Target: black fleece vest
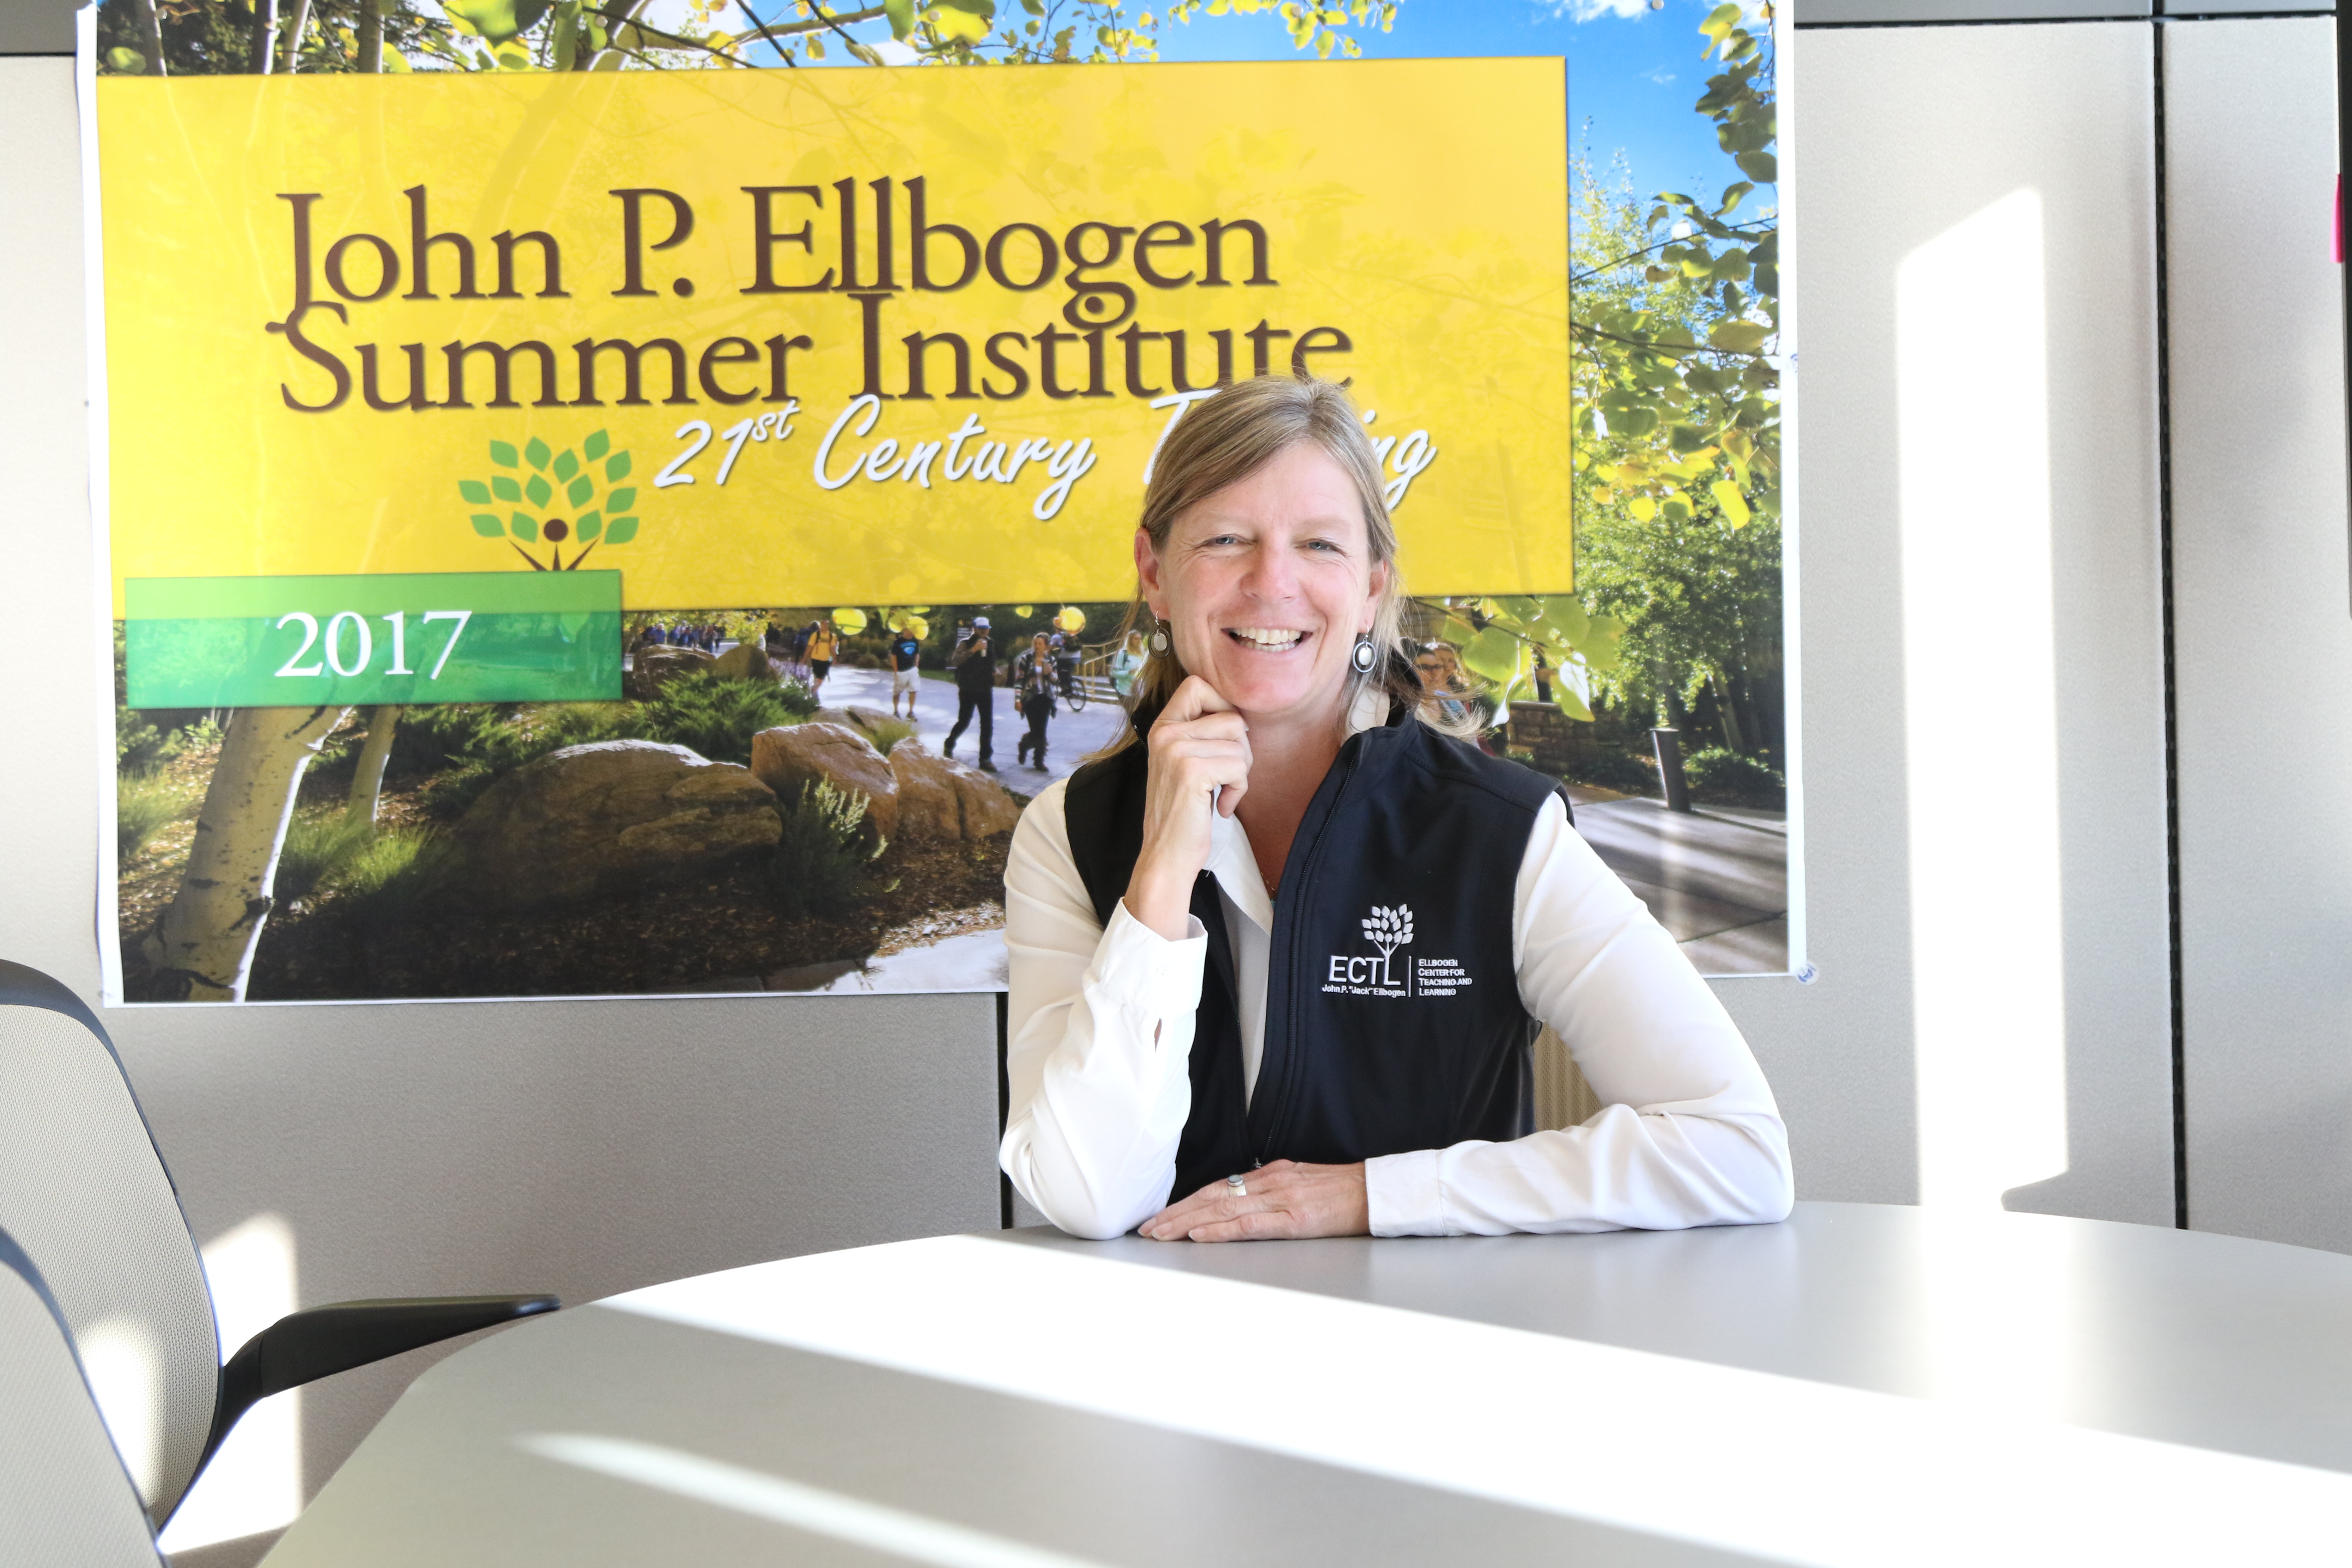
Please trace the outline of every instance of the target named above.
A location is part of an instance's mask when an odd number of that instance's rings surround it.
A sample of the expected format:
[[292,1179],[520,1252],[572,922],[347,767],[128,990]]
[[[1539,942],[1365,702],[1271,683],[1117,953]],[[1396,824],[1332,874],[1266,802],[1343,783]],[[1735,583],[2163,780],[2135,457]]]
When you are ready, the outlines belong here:
[[[1439,734],[1400,710],[1388,725],[1349,738],[1310,803],[1286,860],[1271,936],[1263,1052],[1255,1096],[1245,1096],[1234,958],[1214,877],[1202,872],[1190,905],[1209,933],[1208,959],[1189,1064],[1192,1101],[1178,1150],[1174,1197],[1276,1158],[1341,1163],[1475,1139],[1509,1141],[1534,1131],[1529,1047],[1538,1026],[1520,1005],[1512,957],[1515,885],[1537,814],[1559,788],[1551,780]],[[1149,754],[1141,743],[1075,772],[1066,790],[1065,815],[1074,859],[1101,921],[1108,923],[1139,853]]]

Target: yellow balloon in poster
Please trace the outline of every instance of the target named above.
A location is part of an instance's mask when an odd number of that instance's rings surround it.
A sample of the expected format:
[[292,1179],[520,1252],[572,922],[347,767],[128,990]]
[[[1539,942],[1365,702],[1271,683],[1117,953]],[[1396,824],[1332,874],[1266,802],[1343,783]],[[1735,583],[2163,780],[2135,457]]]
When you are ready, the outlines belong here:
[[1565,81],[1558,60],[1496,59],[1000,68],[104,78],[97,83],[114,574],[126,577],[618,570],[626,606],[1120,600],[1132,589],[1131,538],[1150,461],[1184,413],[1230,378],[1301,373],[1348,382],[1377,450],[1414,591],[1558,594],[1571,587]]

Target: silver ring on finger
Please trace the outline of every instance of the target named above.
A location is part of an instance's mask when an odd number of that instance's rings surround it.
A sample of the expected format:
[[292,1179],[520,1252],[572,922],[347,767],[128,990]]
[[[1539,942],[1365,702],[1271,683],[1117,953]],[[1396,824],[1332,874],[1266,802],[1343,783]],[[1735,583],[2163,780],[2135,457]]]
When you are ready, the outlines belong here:
[[1247,1195],[1247,1188],[1244,1174],[1235,1173],[1228,1176],[1225,1180],[1230,1195],[1236,1197]]

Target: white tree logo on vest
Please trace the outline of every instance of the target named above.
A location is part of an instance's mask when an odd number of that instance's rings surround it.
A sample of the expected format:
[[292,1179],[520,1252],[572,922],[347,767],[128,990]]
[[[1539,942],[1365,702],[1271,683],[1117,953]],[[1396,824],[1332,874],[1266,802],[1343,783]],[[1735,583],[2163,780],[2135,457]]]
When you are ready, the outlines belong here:
[[1393,907],[1375,906],[1360,923],[1364,937],[1378,952],[1378,956],[1333,954],[1329,959],[1323,993],[1368,996],[1449,996],[1472,983],[1455,960],[1405,957],[1401,961],[1395,957],[1397,950],[1412,943],[1415,933],[1411,907],[1402,904]]
[[1365,935],[1381,952],[1385,965],[1396,948],[1412,943],[1413,929],[1412,912],[1409,906],[1400,905],[1392,908],[1373,905],[1370,917],[1361,922]]

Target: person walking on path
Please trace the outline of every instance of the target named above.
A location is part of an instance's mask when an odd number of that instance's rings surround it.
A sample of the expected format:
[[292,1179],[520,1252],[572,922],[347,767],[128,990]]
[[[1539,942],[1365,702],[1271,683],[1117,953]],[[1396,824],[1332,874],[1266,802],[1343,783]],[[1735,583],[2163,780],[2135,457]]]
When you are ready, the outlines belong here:
[[906,718],[910,721],[915,718],[916,700],[919,693],[920,641],[909,628],[903,628],[894,635],[889,647],[890,665],[892,672],[891,710],[893,717],[898,716],[899,700],[903,694],[907,703]]
[[807,658],[811,678],[810,685],[813,695],[821,693],[823,685],[831,669],[837,646],[837,634],[830,621],[819,620],[812,625]]
[[1015,657],[1012,669],[1012,680],[1019,709],[1028,726],[1016,749],[1016,754],[1042,772],[1045,767],[1047,724],[1054,711],[1058,658],[1044,633],[1034,635],[1031,647]]
[[958,718],[943,743],[943,755],[953,758],[955,745],[976,713],[979,721],[979,770],[992,773],[992,727],[995,674],[989,618],[982,616],[973,619],[971,635],[949,656],[958,689]]

